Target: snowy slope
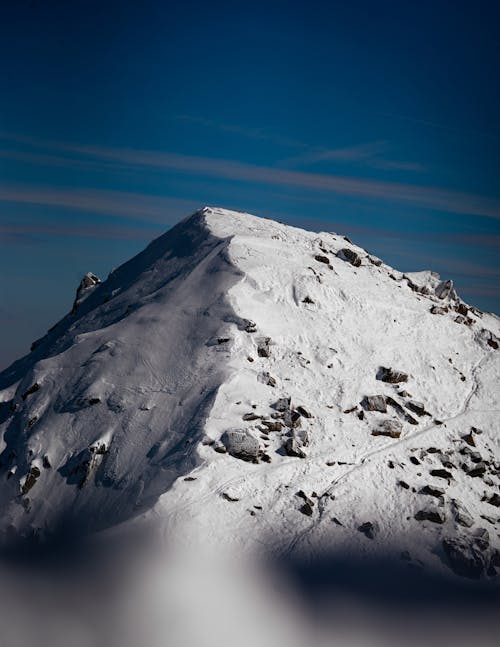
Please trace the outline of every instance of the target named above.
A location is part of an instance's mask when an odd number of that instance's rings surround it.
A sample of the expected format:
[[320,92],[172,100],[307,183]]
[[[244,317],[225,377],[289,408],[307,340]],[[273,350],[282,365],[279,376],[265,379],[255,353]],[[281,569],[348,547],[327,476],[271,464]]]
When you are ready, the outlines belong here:
[[239,212],[205,208],[182,222],[100,283],[91,274],[81,285],[73,311],[33,347],[33,351],[0,375],[3,486],[0,490],[1,529],[5,535],[48,535],[61,525],[75,530],[108,528],[128,519],[159,519],[166,537],[253,552],[309,553],[333,547],[348,554],[398,551],[412,564],[474,577],[493,575],[500,558],[499,458],[499,318],[466,306],[450,286],[431,271],[403,275],[337,234],[309,232]]

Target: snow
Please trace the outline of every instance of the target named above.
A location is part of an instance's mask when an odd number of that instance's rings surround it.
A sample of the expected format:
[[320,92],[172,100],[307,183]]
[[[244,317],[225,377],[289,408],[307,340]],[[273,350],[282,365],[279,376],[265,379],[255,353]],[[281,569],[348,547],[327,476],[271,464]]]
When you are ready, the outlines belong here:
[[[494,315],[477,311],[451,295],[441,300],[435,292],[441,280],[433,271],[400,273],[337,234],[310,232],[240,212],[206,207],[186,219],[88,291],[76,309],[55,326],[29,354],[0,374],[2,469],[12,474],[0,490],[1,532],[47,537],[62,524],[78,532],[105,530],[120,534],[140,524],[156,524],[166,544],[240,555],[314,556],[329,550],[344,556],[383,557],[409,552],[411,565],[457,580],[441,550],[442,537],[467,536],[484,527],[489,534],[489,552],[499,548],[500,511],[484,499],[499,490],[499,352],[493,347],[500,336],[500,320]],[[244,461],[223,451],[223,434],[230,429],[249,430],[259,441],[262,453],[259,462]],[[276,422],[274,402],[290,396],[292,409],[303,406],[312,417],[299,416],[300,428],[266,432],[261,419]],[[471,427],[476,448],[488,465],[483,476],[471,477],[462,468]],[[399,438],[371,435],[382,421],[398,419],[403,428]],[[407,373],[408,381],[394,384],[376,379],[380,366]],[[368,395],[386,396],[387,412],[365,411],[360,403]],[[474,518],[472,530],[456,525],[454,499]],[[443,525],[414,519],[419,510],[435,508],[445,517]],[[42,472],[24,498],[18,493],[33,464]],[[283,446],[293,436],[306,458],[286,455]],[[419,491],[427,485],[446,489],[442,502]],[[82,454],[102,445],[106,451],[85,467]],[[431,470],[445,469],[443,461],[452,463],[450,480],[431,475]],[[346,248],[362,259],[359,268],[337,253]],[[357,529],[369,521],[377,527],[373,540]],[[412,400],[423,404],[427,415],[419,415],[405,406]],[[300,489],[311,502],[311,514],[303,514]],[[269,338],[269,356],[261,356],[257,348]],[[443,314],[431,314],[433,305],[449,309]],[[42,456],[50,457],[51,468],[42,468]],[[466,323],[456,322],[461,304]],[[35,382],[41,388],[22,399]],[[264,418],[243,420],[251,413]]]

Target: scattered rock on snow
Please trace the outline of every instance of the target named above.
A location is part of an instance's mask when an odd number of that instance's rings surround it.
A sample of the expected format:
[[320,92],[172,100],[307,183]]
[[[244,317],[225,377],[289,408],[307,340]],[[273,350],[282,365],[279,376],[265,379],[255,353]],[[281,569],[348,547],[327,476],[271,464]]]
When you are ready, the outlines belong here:
[[34,486],[41,473],[39,468],[36,466],[32,466],[29,472],[26,476],[21,486],[21,494],[24,495]]
[[287,455],[294,457],[305,458],[306,456],[305,452],[302,449],[297,441],[293,438],[288,438],[284,445],[284,449]]
[[296,407],[296,410],[302,417],[307,418],[312,418],[312,414],[304,407],[300,405]]
[[430,508],[419,510],[413,517],[418,521],[429,521],[433,523],[442,524],[444,523],[445,519],[442,513],[438,510]]
[[452,498],[451,505],[452,511],[455,521],[460,525],[467,528],[471,527],[474,523],[474,520],[463,504]]
[[436,498],[441,499],[445,494],[445,490],[441,488],[436,487],[429,485],[425,485],[420,491],[421,494],[432,496]]
[[473,579],[479,579],[486,573],[487,567],[487,558],[483,551],[469,539],[464,537],[453,537],[443,539],[442,546],[450,567],[457,575]]
[[433,314],[443,315],[449,311],[448,307],[444,306],[437,306],[435,305],[431,307],[430,312]]
[[283,397],[278,399],[275,403],[271,405],[272,406],[270,407],[279,412],[285,412],[290,410],[291,404],[291,398],[289,397]]
[[378,524],[371,522],[366,522],[362,524],[356,529],[362,533],[369,539],[374,539],[374,538],[378,532]]
[[301,426],[301,416],[297,410],[290,411],[286,411],[284,414],[283,419],[285,426],[292,428],[297,428]]
[[386,398],[382,395],[373,395],[371,396],[365,396],[361,402],[361,406],[368,411],[376,411],[384,413],[388,412],[387,411]]
[[26,390],[22,395],[22,400],[26,400],[27,397],[32,394],[36,392],[40,389],[40,383],[36,382]]
[[452,299],[456,298],[456,294],[454,289],[452,280],[448,280],[440,282],[437,287],[436,286],[435,291],[436,296],[440,299],[452,298]]
[[430,471],[430,475],[435,477],[440,478],[447,480],[451,480],[453,479],[453,475],[448,471],[444,469],[433,469],[431,470]]
[[268,386],[275,387],[276,385],[276,380],[275,378],[271,376],[269,372],[262,372],[258,375],[257,379],[259,382],[264,384]]
[[330,263],[330,262],[329,258],[323,255],[318,254],[314,256],[314,257],[316,261],[329,265]]
[[382,421],[378,427],[370,432],[374,436],[388,436],[392,438],[399,438],[401,434],[402,428],[400,421],[393,419]]
[[500,507],[500,495],[496,493],[494,493],[490,498],[486,498],[485,501],[491,505],[496,507]]
[[419,416],[430,416],[430,415],[425,409],[424,404],[413,400],[410,400],[405,404],[406,408],[407,408],[415,413]]
[[408,374],[401,371],[397,371],[391,368],[380,367],[377,374],[376,378],[381,381],[393,384],[404,382],[408,381]]
[[337,252],[337,257],[351,264],[355,267],[359,267],[361,264],[361,259],[357,253],[352,250],[347,248],[343,248]]
[[261,419],[262,416],[259,415],[252,412],[250,412],[243,415],[242,418],[245,421],[252,421],[256,420]]
[[267,358],[270,357],[271,352],[270,351],[270,343],[271,339],[269,337],[265,337],[258,340],[257,349],[258,356]]
[[233,429],[225,431],[221,437],[221,441],[228,453],[234,457],[243,460],[251,462],[258,462],[260,451],[259,441],[249,430]]
[[279,431],[283,428],[283,424],[281,421],[277,420],[267,421],[269,420],[262,420],[261,423],[267,430],[269,432],[275,432]]

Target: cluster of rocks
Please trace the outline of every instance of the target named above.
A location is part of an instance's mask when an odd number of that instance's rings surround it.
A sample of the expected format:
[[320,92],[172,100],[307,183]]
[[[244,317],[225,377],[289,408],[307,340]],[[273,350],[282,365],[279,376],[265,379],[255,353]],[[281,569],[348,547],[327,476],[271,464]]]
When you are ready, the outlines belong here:
[[258,423],[254,427],[247,429],[230,429],[225,431],[218,442],[208,441],[218,453],[227,453],[234,457],[245,461],[257,463],[262,461],[270,462],[271,458],[266,451],[269,446],[271,433],[277,433],[282,443],[280,453],[290,456],[302,458],[306,456],[304,449],[309,445],[309,434],[307,429],[302,426],[302,420],[312,418],[312,414],[303,406],[292,406],[291,397],[281,397],[271,407],[272,413],[265,415],[259,414],[254,411],[246,413],[242,417],[243,421]]
[[[356,412],[359,419],[365,419],[365,412],[388,413],[389,407],[398,417],[379,421],[371,433],[375,436],[388,436],[394,438],[399,438],[403,429],[402,421],[416,426],[419,422],[411,413],[419,417],[432,415],[425,408],[424,404],[413,399],[407,391],[401,389],[396,395],[401,399],[401,403],[390,395],[379,394],[373,395],[365,395],[358,406],[344,410],[344,414]],[[401,371],[385,367],[379,367],[376,378],[381,381],[394,385],[407,382],[408,374]]]

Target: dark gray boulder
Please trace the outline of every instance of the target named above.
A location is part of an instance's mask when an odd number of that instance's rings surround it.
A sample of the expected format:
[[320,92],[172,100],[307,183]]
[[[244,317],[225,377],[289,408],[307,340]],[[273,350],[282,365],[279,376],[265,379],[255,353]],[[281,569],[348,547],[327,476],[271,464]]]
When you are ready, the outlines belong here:
[[260,447],[258,439],[248,430],[233,429],[225,431],[221,437],[221,441],[229,454],[234,457],[243,460],[251,462],[258,462],[260,454]]
[[284,447],[285,453],[289,456],[303,458],[307,457],[305,453],[295,438],[288,438],[285,443]]
[[419,510],[413,517],[418,521],[428,521],[439,524],[443,524],[445,520],[444,516],[441,511],[433,508],[426,508],[428,509]]
[[376,378],[381,381],[389,383],[394,384],[402,382],[407,382],[408,378],[408,374],[404,373],[405,372],[395,370],[391,368],[384,367],[380,367],[377,373]]
[[394,419],[385,420],[375,429],[370,433],[374,436],[387,436],[393,438],[399,438],[401,434],[402,430],[402,425],[399,421]]
[[365,396],[361,402],[361,406],[368,411],[376,411],[384,413],[388,412],[387,411],[387,405],[385,396],[381,395],[374,395],[370,396]]
[[457,575],[473,579],[478,579],[484,576],[488,567],[488,557],[474,542],[467,538],[463,537],[455,537],[451,538],[444,538],[442,542],[443,550],[450,567]]
[[358,531],[365,535],[368,539],[374,539],[379,529],[377,523],[373,522],[366,522],[357,527]]
[[355,267],[359,267],[361,264],[361,258],[357,253],[352,250],[347,248],[343,248],[337,252],[337,257],[349,263]]

